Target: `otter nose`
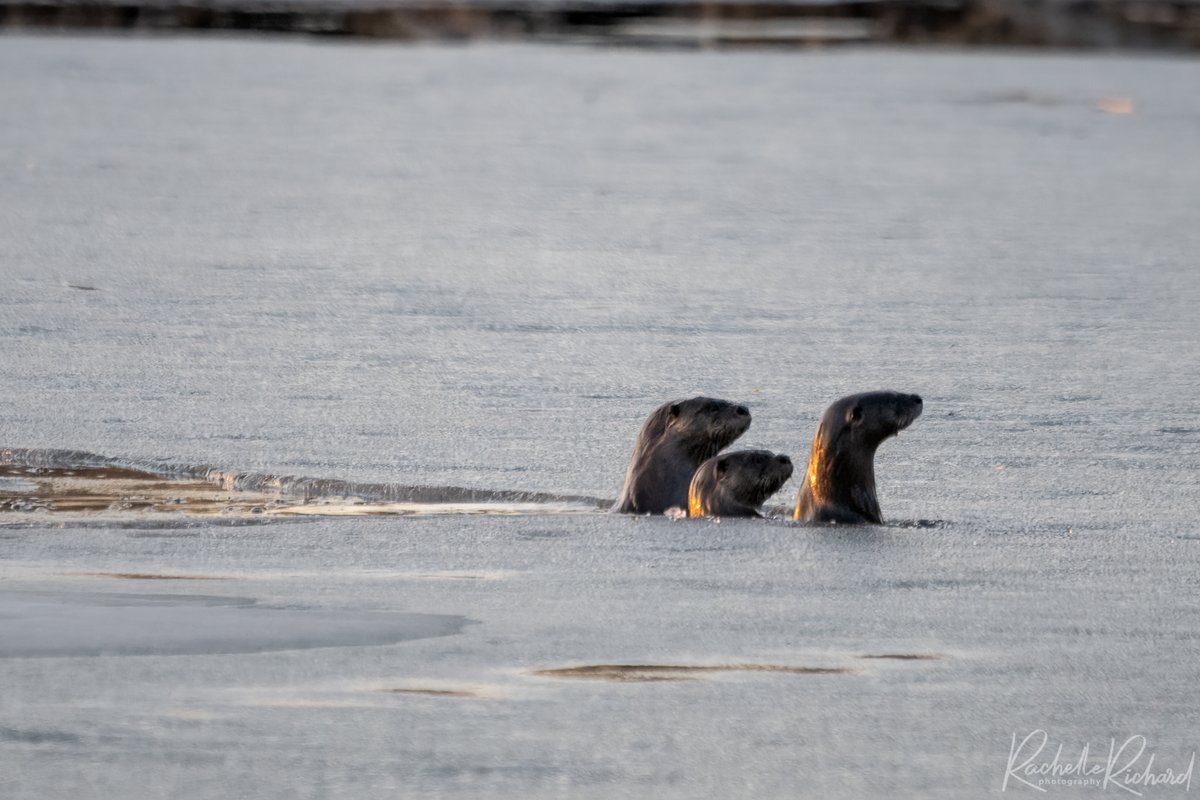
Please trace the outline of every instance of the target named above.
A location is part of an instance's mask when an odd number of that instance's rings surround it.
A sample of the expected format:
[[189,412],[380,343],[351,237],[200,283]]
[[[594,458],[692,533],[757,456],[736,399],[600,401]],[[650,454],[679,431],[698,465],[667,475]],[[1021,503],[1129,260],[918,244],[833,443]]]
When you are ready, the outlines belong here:
[[918,395],[914,394],[910,396],[911,401],[919,406],[923,404],[922,398]]
[[747,407],[741,405],[737,405],[735,409],[736,415],[741,416],[749,416],[749,411]]
[[775,459],[779,464],[784,465],[791,465],[791,459],[785,455],[777,455]]

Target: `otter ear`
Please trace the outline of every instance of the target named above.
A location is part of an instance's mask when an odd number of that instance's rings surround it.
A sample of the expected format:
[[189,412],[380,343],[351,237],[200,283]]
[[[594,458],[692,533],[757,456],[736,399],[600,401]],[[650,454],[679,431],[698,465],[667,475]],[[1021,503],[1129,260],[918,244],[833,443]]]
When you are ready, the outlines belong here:
[[679,404],[672,404],[668,410],[668,415],[672,418],[678,417],[680,412],[680,408]]
[[863,415],[861,405],[856,404],[848,411],[846,417],[847,423],[852,425],[861,421]]

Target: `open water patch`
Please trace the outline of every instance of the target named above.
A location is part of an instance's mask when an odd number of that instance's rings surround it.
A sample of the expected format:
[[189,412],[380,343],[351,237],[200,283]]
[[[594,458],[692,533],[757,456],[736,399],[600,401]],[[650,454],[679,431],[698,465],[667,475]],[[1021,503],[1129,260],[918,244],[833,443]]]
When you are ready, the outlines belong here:
[[224,597],[215,595],[0,591],[0,606],[6,610],[0,618],[0,658],[21,658],[231,654],[334,647],[390,645],[409,640],[457,634],[470,620],[454,615],[336,609],[297,609],[260,607],[254,598]]

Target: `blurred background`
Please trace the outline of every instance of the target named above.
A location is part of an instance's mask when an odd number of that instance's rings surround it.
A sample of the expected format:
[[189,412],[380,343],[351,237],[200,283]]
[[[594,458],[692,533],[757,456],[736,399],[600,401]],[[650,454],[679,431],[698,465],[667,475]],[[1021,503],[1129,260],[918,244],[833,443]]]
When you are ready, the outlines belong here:
[[693,0],[440,0],[212,0],[208,2],[157,0],[4,0],[0,5],[0,26],[36,28],[166,30],[241,30],[409,40],[527,40],[658,47],[814,46],[873,43],[1039,46],[1082,48],[1200,48],[1200,3],[1195,0],[727,0],[718,3]]

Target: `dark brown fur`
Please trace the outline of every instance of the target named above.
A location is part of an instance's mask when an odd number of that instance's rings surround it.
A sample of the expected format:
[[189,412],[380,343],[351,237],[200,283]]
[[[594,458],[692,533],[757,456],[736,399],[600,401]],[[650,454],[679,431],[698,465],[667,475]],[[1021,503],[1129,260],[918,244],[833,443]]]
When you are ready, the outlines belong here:
[[825,411],[814,437],[809,463],[800,490],[793,515],[794,519],[807,522],[835,522],[855,524],[881,524],[882,518],[876,494],[873,459],[877,448],[882,441],[909,426],[922,412],[923,404],[920,396],[886,391],[878,391],[848,396],[837,401]]
[[763,503],[783,486],[793,473],[792,461],[786,455],[777,455],[765,450],[753,450],[722,454],[708,459],[696,471],[689,486],[688,515],[692,517],[736,517],[761,516],[759,510]]
[[614,510],[622,513],[659,514],[672,507],[686,508],[688,499],[688,489],[693,473],[700,464],[734,441],[750,426],[751,418],[747,408],[722,400],[704,397],[663,404],[647,418],[637,439],[622,491]]

